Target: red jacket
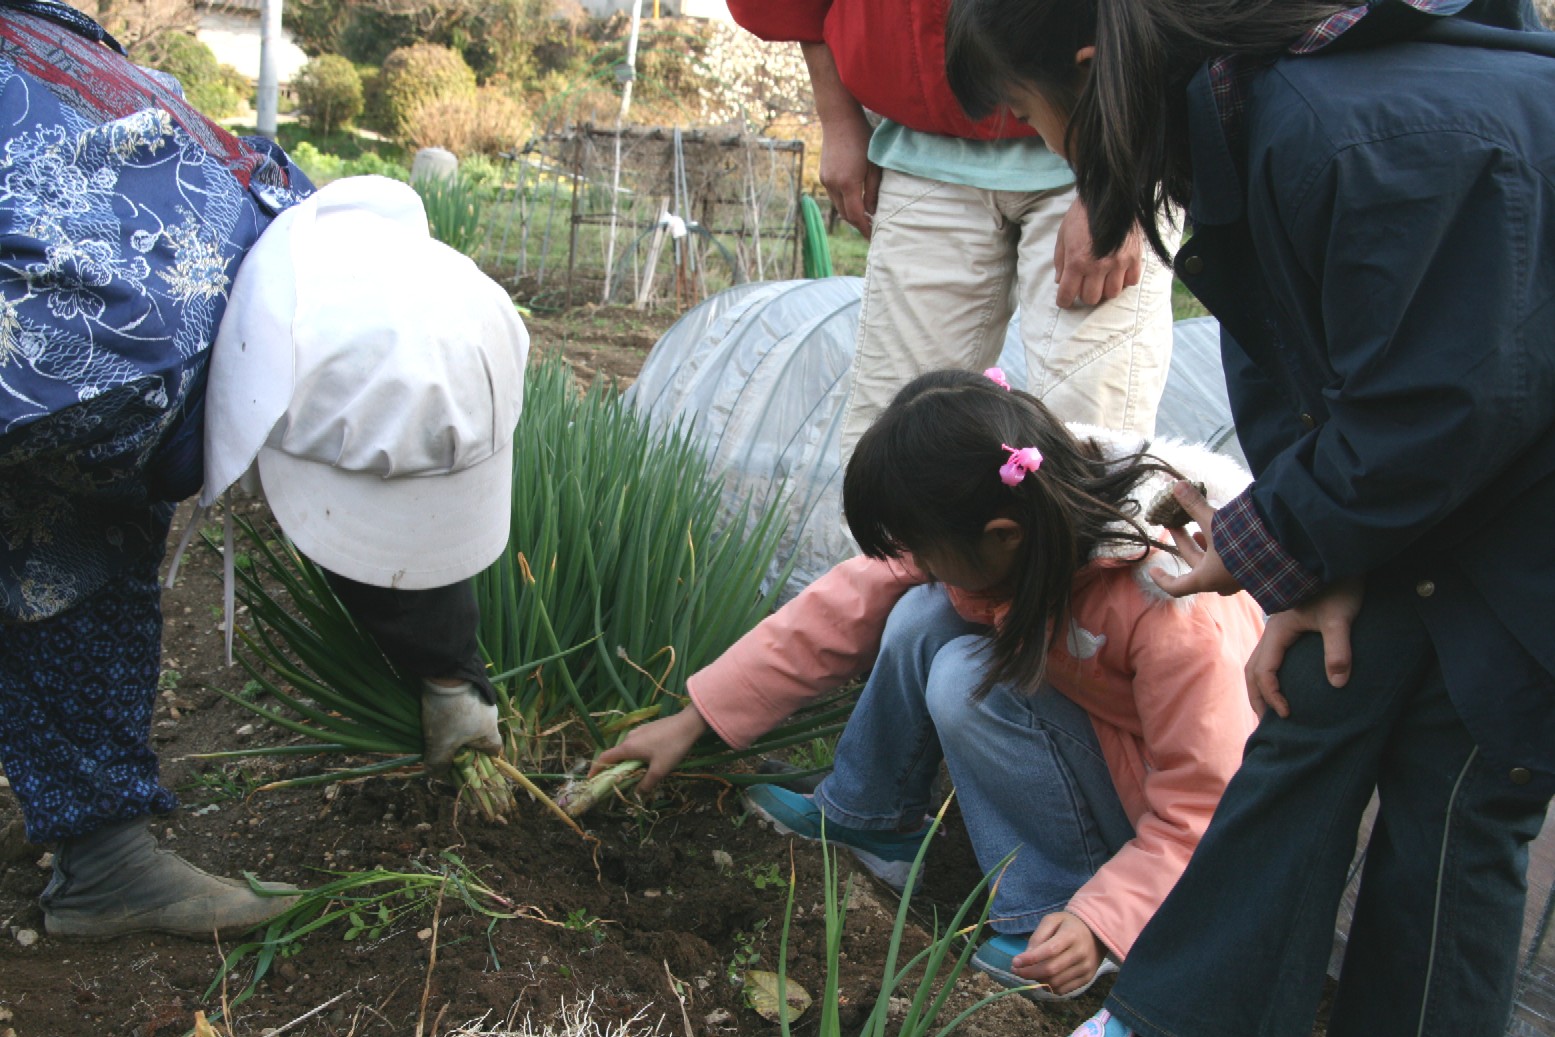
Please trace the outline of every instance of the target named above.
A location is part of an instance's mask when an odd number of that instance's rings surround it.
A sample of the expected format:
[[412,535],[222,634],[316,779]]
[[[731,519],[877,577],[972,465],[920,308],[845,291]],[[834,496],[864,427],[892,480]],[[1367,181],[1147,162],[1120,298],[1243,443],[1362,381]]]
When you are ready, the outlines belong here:
[[825,42],[831,50],[845,87],[866,108],[915,130],[966,139],[987,140],[1032,136],[1034,131],[1007,114],[996,114],[975,123],[965,115],[949,86],[945,69],[945,34],[948,0],[727,0],[732,15],[740,25],[762,39],[773,41]]

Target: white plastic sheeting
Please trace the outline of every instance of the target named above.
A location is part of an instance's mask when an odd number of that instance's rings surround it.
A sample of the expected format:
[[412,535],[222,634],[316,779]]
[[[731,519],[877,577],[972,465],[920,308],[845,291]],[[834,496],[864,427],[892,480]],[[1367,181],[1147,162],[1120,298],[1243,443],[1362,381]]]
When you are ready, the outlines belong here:
[[[794,568],[783,597],[787,598],[854,551],[840,516],[841,480],[838,445],[861,296],[861,279],[840,277],[817,280],[748,283],[726,290],[689,311],[655,345],[627,399],[660,426],[688,421],[703,441],[715,472],[725,480],[725,500],[732,507],[748,497],[762,504],[775,493],[787,494],[790,525],[772,573],[792,560]],[[1157,420],[1157,433],[1205,443],[1246,463],[1235,437],[1220,363],[1217,322],[1207,317],[1176,324],[1172,360]],[[1511,1037],[1555,1036],[1555,939],[1549,932],[1555,912],[1555,825],[1548,825],[1532,848],[1528,904]],[[1026,365],[1013,322],[999,363],[1013,386],[1026,385]],[[1332,968],[1337,970],[1354,902],[1360,857],[1341,911]]]
[[[837,276],[828,279],[757,282],[728,289],[689,311],[656,344],[628,395],[629,402],[659,425],[688,421],[704,443],[714,472],[725,479],[725,498],[731,505],[748,497],[763,505],[773,493],[787,494],[790,527],[773,568],[774,575],[792,559],[794,569],[782,597],[786,599],[854,551],[841,517],[841,472],[838,443],[857,326],[862,280]],[[1179,323],[1174,338],[1174,354],[1156,425],[1159,433],[1198,442],[1240,458],[1221,376],[1216,322],[1204,319]],[[1011,325],[999,363],[1013,386],[1026,386],[1026,363],[1018,335],[1018,317]]]

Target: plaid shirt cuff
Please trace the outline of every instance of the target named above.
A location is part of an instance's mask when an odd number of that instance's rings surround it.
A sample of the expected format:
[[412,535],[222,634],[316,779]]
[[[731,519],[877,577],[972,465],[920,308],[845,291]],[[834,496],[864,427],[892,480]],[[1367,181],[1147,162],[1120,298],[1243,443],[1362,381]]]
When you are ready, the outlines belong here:
[[1245,491],[1216,512],[1212,525],[1212,539],[1216,549],[1227,568],[1265,611],[1271,615],[1294,606],[1320,589],[1322,581],[1306,570],[1273,538],[1253,504],[1249,491]]

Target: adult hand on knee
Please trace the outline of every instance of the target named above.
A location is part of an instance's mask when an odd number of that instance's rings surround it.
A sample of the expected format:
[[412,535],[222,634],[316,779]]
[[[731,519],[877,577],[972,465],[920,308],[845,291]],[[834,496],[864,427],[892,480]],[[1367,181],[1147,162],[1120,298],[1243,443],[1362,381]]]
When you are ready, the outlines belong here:
[[1087,211],[1077,197],[1061,221],[1055,246],[1054,263],[1058,288],[1056,302],[1063,309],[1076,304],[1093,306],[1116,297],[1126,288],[1139,283],[1143,269],[1143,236],[1136,225],[1120,248],[1106,257],[1094,256]]
[[1042,918],[1029,940],[1026,950],[1012,959],[1013,971],[1021,977],[1045,984],[1056,994],[1063,995],[1091,981],[1095,977],[1106,951],[1085,922],[1069,912],[1056,912]]
[[1352,665],[1350,630],[1363,602],[1365,584],[1357,578],[1333,584],[1303,604],[1270,617],[1263,634],[1244,670],[1252,709],[1261,717],[1266,708],[1273,708],[1280,717],[1289,717],[1289,705],[1279,688],[1278,671],[1290,646],[1303,634],[1316,631],[1323,638],[1325,677],[1334,688],[1341,688],[1348,682]]

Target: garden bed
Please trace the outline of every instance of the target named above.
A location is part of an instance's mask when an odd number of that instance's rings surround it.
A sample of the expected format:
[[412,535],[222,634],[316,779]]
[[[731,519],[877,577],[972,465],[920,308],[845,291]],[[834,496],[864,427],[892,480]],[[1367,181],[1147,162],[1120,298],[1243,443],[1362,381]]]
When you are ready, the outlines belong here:
[[[233,1007],[218,1033],[319,1035],[492,1033],[567,1031],[558,1016],[583,1009],[605,1032],[709,1035],[778,1033],[746,1004],[740,978],[749,968],[775,969],[792,859],[797,883],[788,965],[793,979],[818,997],[823,985],[824,939],[820,853],[808,844],[791,845],[742,809],[737,790],[711,780],[674,780],[648,808],[611,803],[585,818],[589,842],[528,802],[506,826],[484,823],[443,789],[416,775],[379,777],[343,786],[254,792],[266,780],[305,773],[306,762],[200,760],[198,754],[285,739],[219,693],[243,691],[248,677],[221,664],[219,565],[210,552],[194,551],[165,603],[164,679],[153,731],[168,783],[179,790],[183,808],[154,826],[164,843],[210,871],[320,885],[341,873],[379,868],[407,874],[445,869],[451,856],[507,901],[508,918],[494,920],[471,911],[450,894],[380,925],[342,921],[306,937],[297,953],[277,960],[251,999]],[[127,1034],[142,1037],[189,1033],[198,1011],[215,1014],[223,994],[207,992],[230,945],[155,936],[85,944],[46,937],[36,899],[48,877],[43,850],[22,840],[16,801],[0,788],[0,1035]],[[530,321],[538,350],[562,350],[579,375],[630,379],[663,324],[627,311],[585,309]],[[845,931],[839,998],[845,1032],[856,1032],[877,999],[897,898],[859,871]],[[980,876],[954,815],[928,854],[928,881],[915,902],[907,949],[920,947],[939,916],[942,925]],[[1012,998],[981,1010],[957,1031],[964,1034],[1065,1035],[1100,1003],[1100,990],[1075,1003],[1043,1008]],[[964,980],[945,1019],[994,988],[980,976]],[[796,1034],[814,1033],[814,1007],[794,1024]],[[234,999],[247,979],[241,967],[226,986]]]

